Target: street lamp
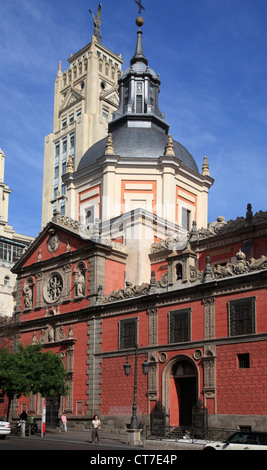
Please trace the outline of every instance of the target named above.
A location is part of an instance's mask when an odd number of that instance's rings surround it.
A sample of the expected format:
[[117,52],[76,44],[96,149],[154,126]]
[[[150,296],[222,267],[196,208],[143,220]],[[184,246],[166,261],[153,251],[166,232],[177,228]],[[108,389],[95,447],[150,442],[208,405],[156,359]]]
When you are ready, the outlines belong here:
[[149,367],[149,363],[147,359],[147,353],[139,352],[138,351],[138,345],[136,345],[135,350],[135,351],[131,353],[127,353],[126,363],[123,365],[125,374],[127,377],[130,375],[131,369],[131,365],[128,361],[128,355],[130,354],[134,354],[135,356],[134,382],[134,393],[132,411],[131,421],[130,425],[130,429],[137,429],[138,425],[137,424],[137,417],[136,413],[137,409],[136,401],[137,391],[137,373],[138,355],[141,356],[141,355],[145,356],[145,360],[142,364],[142,369],[144,374],[147,375],[148,373]]

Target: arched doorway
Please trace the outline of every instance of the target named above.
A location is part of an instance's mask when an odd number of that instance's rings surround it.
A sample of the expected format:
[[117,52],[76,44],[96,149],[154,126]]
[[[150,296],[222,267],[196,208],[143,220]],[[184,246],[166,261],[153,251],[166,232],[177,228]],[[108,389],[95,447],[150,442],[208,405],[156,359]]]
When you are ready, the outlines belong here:
[[181,356],[172,359],[166,366],[163,376],[163,404],[169,411],[169,422],[171,426],[192,426],[192,411],[193,407],[197,401],[198,395],[198,372],[197,367],[191,358],[185,356]]

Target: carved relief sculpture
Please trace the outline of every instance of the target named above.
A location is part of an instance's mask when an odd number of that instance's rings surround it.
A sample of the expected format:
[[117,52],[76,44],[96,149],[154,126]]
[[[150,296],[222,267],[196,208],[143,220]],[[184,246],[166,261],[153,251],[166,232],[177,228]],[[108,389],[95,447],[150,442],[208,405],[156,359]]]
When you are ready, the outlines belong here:
[[47,247],[49,252],[51,253],[55,253],[59,247],[60,243],[60,241],[59,237],[56,233],[52,233],[54,234],[51,234],[47,242]]

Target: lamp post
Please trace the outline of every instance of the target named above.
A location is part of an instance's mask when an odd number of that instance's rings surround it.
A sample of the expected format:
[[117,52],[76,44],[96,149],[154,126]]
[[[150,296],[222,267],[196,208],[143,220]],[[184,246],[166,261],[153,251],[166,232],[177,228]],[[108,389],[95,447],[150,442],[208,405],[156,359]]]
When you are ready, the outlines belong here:
[[[145,360],[142,364],[142,369],[144,374],[147,375],[148,373],[149,368],[149,364],[147,360],[147,353],[143,352],[138,352],[138,345],[136,345],[135,348],[134,352],[130,353],[135,355],[134,381],[134,389],[133,402],[132,411],[131,422],[129,428],[131,429],[135,429],[135,431],[138,427],[137,418],[136,410],[137,411],[136,399],[137,397],[137,373],[138,355],[141,356],[145,356]],[[124,367],[124,371],[127,378],[130,374],[131,370],[131,365],[128,361],[128,357],[129,353],[127,353],[126,362],[123,367]]]

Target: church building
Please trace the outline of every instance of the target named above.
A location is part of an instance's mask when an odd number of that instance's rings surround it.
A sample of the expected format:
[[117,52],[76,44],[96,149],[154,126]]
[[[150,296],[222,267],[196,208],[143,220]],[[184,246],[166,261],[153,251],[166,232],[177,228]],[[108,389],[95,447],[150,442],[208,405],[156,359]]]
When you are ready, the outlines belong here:
[[[69,426],[80,428],[87,426],[93,415],[98,414],[106,430],[125,429],[135,414],[137,426],[150,424],[151,414],[159,402],[165,411],[166,424],[173,426],[191,426],[193,422],[193,409],[199,401],[207,412],[209,426],[235,428],[248,425],[254,429],[267,429],[267,369],[267,322],[265,313],[267,297],[267,212],[254,214],[249,203],[242,217],[227,222],[221,215],[214,223],[208,224],[208,192],[213,183],[206,156],[200,169],[187,149],[176,140],[159,105],[160,77],[150,66],[143,50],[143,20],[138,16],[136,45],[128,68],[119,74],[122,59],[103,47],[97,29],[89,45],[70,59],[70,71],[64,74],[59,70],[56,84],[54,133],[47,140],[51,155],[75,127],[74,159],[71,152],[65,153],[66,169],[58,186],[64,185],[64,213],[62,209],[60,195],[54,198],[53,218],[46,211],[44,228],[12,269],[17,276],[16,315],[20,328],[19,340],[28,345],[41,342],[44,348],[60,355],[66,369],[70,393],[65,397],[47,398],[47,423],[54,426],[63,409],[67,414]],[[86,75],[94,67],[94,82],[100,93],[94,98],[103,102],[102,115],[108,100],[110,114],[106,130],[102,135],[92,129],[87,145],[79,133],[86,119]],[[22,397],[13,409],[13,417],[24,409],[40,418],[41,414],[41,396]],[[70,113],[76,113],[80,105],[84,115],[70,124]],[[133,407],[135,357],[137,370],[137,396]],[[104,80],[102,74],[105,67],[109,67],[110,77]],[[83,72],[79,79],[79,66]],[[47,191],[47,208],[50,196]]]

